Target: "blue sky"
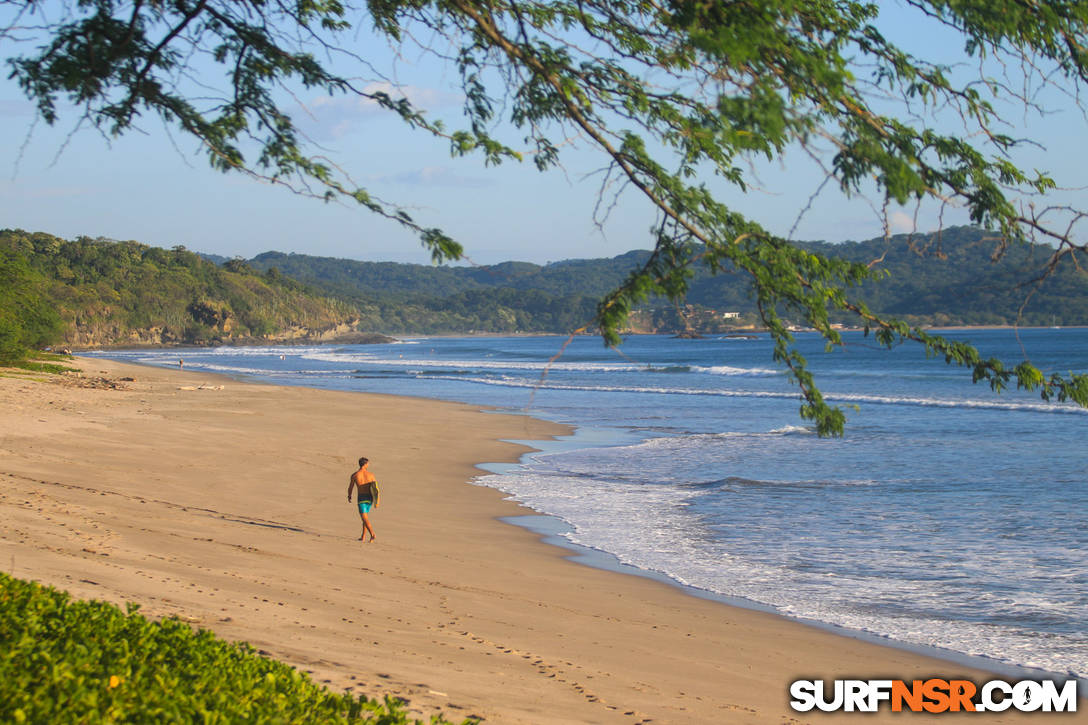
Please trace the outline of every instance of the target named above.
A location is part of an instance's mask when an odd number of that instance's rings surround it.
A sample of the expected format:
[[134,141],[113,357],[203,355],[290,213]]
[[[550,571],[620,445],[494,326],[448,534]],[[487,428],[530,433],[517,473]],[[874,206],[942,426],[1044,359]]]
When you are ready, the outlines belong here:
[[[33,109],[10,80],[1,80],[0,89],[0,226],[47,232],[68,238],[84,234],[247,257],[270,250],[374,260],[429,262],[429,256],[410,233],[359,208],[321,202],[238,175],[226,175],[212,170],[194,142],[175,134],[171,137],[158,120],[148,119],[140,132],[108,140],[91,128],[74,131],[75,117],[69,113],[53,128],[34,122]],[[464,244],[470,260],[483,264],[513,259],[542,263],[566,258],[609,256],[651,246],[652,210],[633,193],[628,193],[601,228],[593,220],[602,158],[581,142],[564,153],[564,168],[541,174],[529,162],[486,168],[479,157],[451,159],[445,142],[405,129],[399,121],[358,100],[330,99],[315,93],[297,111],[306,132],[360,184],[385,199],[402,204],[424,225],[440,226]],[[797,153],[759,167],[759,187],[743,194],[722,186],[724,199],[778,233],[787,234],[822,179],[811,162]],[[390,48],[363,37],[366,53],[387,59],[406,95],[430,112],[455,124],[461,103],[455,72],[407,45],[394,62]],[[1016,117],[1013,122],[1018,134],[1042,139],[1048,148],[1028,151],[1027,165],[1055,169],[1061,182],[1073,187],[1087,160],[1083,116],[1068,111],[1045,119]],[[796,227],[795,239],[868,239],[882,233],[881,219],[869,200],[847,200],[828,188]],[[887,5],[888,27],[917,53],[951,62],[961,41],[918,22],[900,6]],[[914,210],[892,210],[893,231],[910,231]],[[918,226],[924,231],[936,226],[936,206],[921,212]],[[945,212],[945,224],[965,223],[963,210]],[[1057,195],[1066,201],[1082,194],[1077,192]]]

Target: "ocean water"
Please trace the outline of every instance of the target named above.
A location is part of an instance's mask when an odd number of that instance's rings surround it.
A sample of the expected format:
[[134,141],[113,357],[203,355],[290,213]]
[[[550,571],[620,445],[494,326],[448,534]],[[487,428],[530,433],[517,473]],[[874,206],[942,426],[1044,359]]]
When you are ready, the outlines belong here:
[[[970,382],[970,373],[927,358],[913,345],[881,349],[859,333],[847,333],[845,347],[826,354],[816,334],[797,335],[828,400],[849,407],[846,437],[822,440],[798,415],[799,395],[771,360],[771,344],[766,335],[690,340],[634,335],[616,353],[594,338],[575,338],[564,350],[562,337],[409,339],[384,345],[109,351],[108,357],[149,364],[187,367],[282,384],[421,396],[493,406],[575,425],[580,433],[479,481],[566,523],[570,541],[614,555],[619,561],[705,591],[767,605],[784,614],[1008,663],[1088,678],[1088,412],[1069,404],[1045,403],[1035,394],[1012,390],[999,395]],[[1030,359],[1046,372],[1088,372],[1088,328],[954,332],[988,354],[1010,360]]]

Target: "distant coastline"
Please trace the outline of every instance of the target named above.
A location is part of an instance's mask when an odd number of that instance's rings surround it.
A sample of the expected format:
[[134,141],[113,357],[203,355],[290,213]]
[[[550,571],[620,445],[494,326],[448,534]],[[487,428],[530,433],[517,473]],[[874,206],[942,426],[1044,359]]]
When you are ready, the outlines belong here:
[[941,331],[998,330],[1009,329],[1088,329],[1088,325],[1055,325],[1051,326],[1045,325],[962,325],[958,326],[950,326],[928,327],[923,329]]
[[[516,337],[520,338],[577,336],[582,337],[595,337],[597,332],[566,333],[562,332],[518,332],[395,333],[390,335],[380,333],[363,333],[349,334],[325,339],[299,338],[258,339],[252,338],[221,340],[210,343],[188,342],[148,343],[129,342],[99,345],[69,345],[64,347],[74,353],[96,350],[123,350],[202,349],[210,347],[291,347],[317,345],[390,344],[405,339],[493,338]],[[1088,329],[1088,325],[1047,326],[1043,325],[957,325],[953,326],[922,326],[924,330],[939,332],[1044,329]],[[703,339],[713,340],[722,337],[735,338],[767,334],[766,328],[745,328],[730,332],[706,334]],[[622,336],[674,336],[670,333],[625,332]],[[861,327],[842,327],[841,331],[862,331]],[[805,328],[794,332],[817,333],[815,329]]]
[[385,344],[396,342],[397,338],[377,333],[350,333],[327,338],[311,338],[305,337],[262,339],[256,338],[238,338],[205,342],[157,342],[141,343],[137,341],[129,341],[98,345],[67,345],[62,347],[74,353],[94,350],[125,350],[146,349],[151,350],[174,349],[201,349],[211,347],[292,347],[309,345],[332,344],[346,345]]
[[[168,250],[143,244],[82,237],[71,242],[42,232],[0,230],[0,250],[22,259],[26,288],[33,290],[40,313],[15,315],[29,344],[74,350],[177,347],[388,343],[398,335],[479,336],[564,335],[575,329],[592,336],[599,303],[648,261],[648,252],[637,250],[611,258],[570,260],[541,265],[519,262],[467,267],[433,266],[351,260],[269,252],[250,259],[210,259],[181,247]],[[1083,276],[1062,266],[1026,300],[1020,284],[1037,276],[1031,247],[1012,247],[998,263],[991,262],[984,231],[969,227],[944,229],[940,237],[941,259],[919,256],[907,237],[841,243],[797,242],[801,250],[858,265],[879,258],[882,278],[863,281],[850,296],[884,318],[935,331],[1069,327],[1088,324],[1088,293]],[[620,325],[623,335],[654,334],[713,337],[763,332],[763,324],[744,275],[695,270],[683,300],[650,297],[635,307]],[[859,317],[831,303],[826,318],[834,330],[859,329]],[[781,310],[781,324],[792,332],[805,332],[811,323],[799,310]]]

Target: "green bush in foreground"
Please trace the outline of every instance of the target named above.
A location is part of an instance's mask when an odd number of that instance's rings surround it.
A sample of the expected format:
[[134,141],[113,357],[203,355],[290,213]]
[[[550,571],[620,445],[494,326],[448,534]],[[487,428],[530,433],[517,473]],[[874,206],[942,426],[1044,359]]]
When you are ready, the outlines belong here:
[[258,657],[248,645],[224,642],[207,630],[195,631],[176,618],[155,622],[135,613],[136,606],[130,604],[128,614],[105,602],[72,600],[67,593],[0,574],[0,723],[200,722],[205,723],[408,723],[406,715],[388,697],[384,703],[345,693],[339,695],[315,684],[308,676],[283,663]]

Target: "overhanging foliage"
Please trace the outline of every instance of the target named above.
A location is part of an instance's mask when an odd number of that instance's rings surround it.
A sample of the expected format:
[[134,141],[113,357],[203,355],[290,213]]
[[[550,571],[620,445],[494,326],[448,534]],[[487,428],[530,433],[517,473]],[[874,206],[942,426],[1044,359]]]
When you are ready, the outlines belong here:
[[[448,139],[453,154],[481,153],[489,164],[528,156],[543,170],[559,164],[564,140],[574,134],[606,154],[608,167],[604,185],[619,184],[642,196],[658,213],[651,259],[600,302],[597,320],[609,345],[634,306],[652,295],[682,298],[697,266],[746,275],[763,321],[776,340],[775,359],[787,366],[803,397],[801,416],[814,420],[820,435],[842,434],[845,414],[824,402],[783,321],[786,314],[820,331],[832,346],[841,342],[828,317],[831,310],[851,311],[884,345],[912,339],[999,390],[1010,384],[1088,406],[1088,376],[1042,373],[1027,361],[1014,366],[981,358],[975,349],[873,313],[855,297],[856,286],[880,273],[866,264],[830,258],[798,248],[714,197],[708,180],[745,189],[751,182],[748,162],[800,149],[822,162],[828,181],[848,196],[872,190],[885,205],[931,200],[965,207],[973,223],[995,231],[1008,245],[1039,237],[1056,244],[1047,270],[1086,245],[1075,236],[1079,210],[1018,204],[1023,195],[1044,195],[1056,186],[1048,174],[1020,169],[1008,155],[1024,142],[1004,133],[995,100],[1017,100],[1031,108],[1037,87],[1052,84],[1073,94],[1086,77],[1088,4],[1074,0],[905,0],[908,8],[959,33],[967,57],[980,62],[972,79],[896,47],[880,30],[878,3],[831,0],[372,0],[355,9],[334,0],[82,0],[45,25],[35,20],[43,0],[0,0],[20,13],[0,38],[33,41],[9,60],[13,73],[47,122],[56,122],[60,97],[78,103],[87,119],[109,134],[125,133],[147,112],[202,140],[215,168],[258,175],[318,196],[349,198],[416,231],[437,261],[459,258],[460,243],[354,184],[332,163],[308,152],[295,122],[276,100],[278,88],[295,86],[368,99],[421,131]],[[347,65],[367,66],[374,59],[353,45],[354,29],[365,26],[394,45],[423,37],[458,70],[465,99],[465,128],[448,130],[401,97],[360,87],[318,56],[335,53]],[[191,78],[194,57],[209,58],[222,74],[220,97],[207,100],[210,77]],[[986,73],[987,62],[1023,70],[1020,87]],[[939,112],[955,114],[963,131],[947,135],[932,121]]]

